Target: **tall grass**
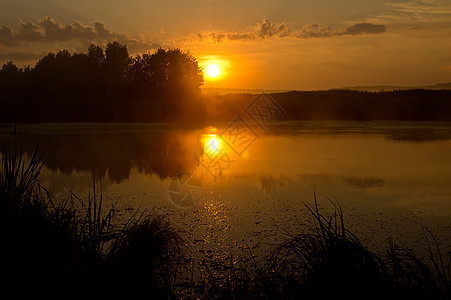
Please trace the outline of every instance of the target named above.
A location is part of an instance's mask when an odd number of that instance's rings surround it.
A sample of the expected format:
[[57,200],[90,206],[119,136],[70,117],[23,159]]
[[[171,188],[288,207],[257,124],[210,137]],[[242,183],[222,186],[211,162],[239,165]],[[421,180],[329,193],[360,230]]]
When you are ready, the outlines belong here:
[[368,294],[372,295],[379,294],[381,289],[385,289],[388,283],[385,277],[383,266],[379,257],[366,249],[358,239],[345,227],[342,209],[334,204],[334,213],[329,217],[321,214],[315,197],[314,206],[305,205],[312,218],[313,224],[307,231],[291,237],[274,251],[270,259],[271,267],[277,275],[277,279],[282,287],[282,292],[288,296],[303,295],[308,298],[315,297],[325,297],[337,295],[341,295],[347,298]]
[[[20,296],[59,296],[63,298],[89,296],[115,296],[152,295],[157,298],[173,298],[175,282],[185,258],[183,247],[184,243],[166,219],[150,214],[135,214],[124,222],[119,222],[114,206],[105,210],[102,193],[96,192],[96,183],[93,179],[93,193],[83,200],[71,192],[65,199],[56,199],[51,192],[40,185],[38,177],[43,165],[44,153],[37,148],[28,163],[24,160],[21,150],[2,151],[2,167],[0,171],[0,254],[2,281],[5,292],[9,290]],[[75,208],[81,203],[81,209]]]
[[43,166],[45,153],[39,151],[39,145],[32,155],[29,163],[27,165],[24,159],[22,149],[15,149],[12,151],[1,150],[2,164],[0,174],[0,183],[1,187],[0,191],[1,199],[0,205],[4,205],[13,206],[18,209],[23,205],[28,205],[32,197],[30,197],[38,181],[38,177]]
[[343,211],[340,205],[327,198],[334,211],[330,214],[323,213],[315,194],[313,205],[305,205],[311,219],[311,224],[298,234],[292,234],[282,243],[274,248],[263,262],[256,261],[248,254],[245,261],[238,264],[226,264],[226,273],[207,272],[208,281],[194,286],[200,298],[211,299],[327,299],[331,298],[344,299],[450,299],[450,257],[443,254],[432,233],[427,231],[429,237],[432,241],[429,245],[429,262],[425,259],[416,257],[413,253],[390,242],[388,250],[384,253],[375,253],[366,248],[354,234],[347,229]]
[[2,262],[1,272],[6,275],[5,289],[14,288],[21,294],[32,290],[36,293],[44,292],[48,282],[53,282],[58,289],[62,288],[67,284],[67,279],[75,265],[73,258],[76,257],[76,229],[74,221],[74,215],[71,210],[64,207],[65,203],[57,205],[53,202],[53,196],[38,184],[38,177],[43,165],[44,152],[36,148],[28,163],[24,159],[21,150],[7,151],[2,151],[2,163],[0,173],[0,237],[2,244],[0,251],[0,258]]
[[428,247],[428,256],[425,258],[419,258],[411,250],[400,247],[391,240],[389,240],[389,247],[384,257],[384,261],[386,265],[394,285],[401,288],[405,291],[412,291],[418,299],[451,299],[451,251],[443,253],[434,235],[429,229],[425,227],[425,237]]

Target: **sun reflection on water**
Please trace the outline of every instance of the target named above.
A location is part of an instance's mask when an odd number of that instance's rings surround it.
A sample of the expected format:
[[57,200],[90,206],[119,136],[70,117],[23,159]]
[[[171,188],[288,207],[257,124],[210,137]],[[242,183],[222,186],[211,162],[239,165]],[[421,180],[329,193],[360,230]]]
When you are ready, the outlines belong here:
[[220,154],[224,152],[224,146],[223,142],[221,138],[217,133],[217,128],[213,127],[208,128],[208,133],[202,135],[202,141],[204,153],[207,157],[211,159]]

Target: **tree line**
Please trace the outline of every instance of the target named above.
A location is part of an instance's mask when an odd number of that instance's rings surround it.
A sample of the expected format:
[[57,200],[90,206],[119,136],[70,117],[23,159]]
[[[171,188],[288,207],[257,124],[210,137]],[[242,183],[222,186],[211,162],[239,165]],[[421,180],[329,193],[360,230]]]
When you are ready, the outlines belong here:
[[[1,105],[3,113],[2,120],[14,119],[20,121],[46,120],[57,121],[71,120],[80,121],[110,121],[130,119],[142,109],[151,115],[147,117],[157,116],[164,111],[178,115],[183,112],[175,104],[183,99],[199,98],[200,87],[203,83],[203,73],[195,57],[188,51],[183,51],[177,48],[169,49],[160,48],[152,53],[148,52],[131,57],[126,46],[114,41],[106,45],[105,49],[92,43],[85,53],[72,53],[64,49],[56,53],[49,53],[42,58],[32,67],[28,66],[19,69],[12,61],[6,62],[0,70]],[[148,102],[154,102],[151,106]]]
[[[284,110],[283,116],[278,120],[335,120],[358,121],[390,120],[407,121],[451,121],[451,90],[411,89],[372,92],[341,89],[334,89],[330,90],[308,91],[295,91],[275,93],[270,94],[271,98]],[[211,121],[223,121],[232,120],[235,116],[243,114],[247,107],[258,97],[254,94],[230,94],[228,95],[215,96],[209,102],[206,114]],[[265,115],[265,108],[260,106],[260,113]]]

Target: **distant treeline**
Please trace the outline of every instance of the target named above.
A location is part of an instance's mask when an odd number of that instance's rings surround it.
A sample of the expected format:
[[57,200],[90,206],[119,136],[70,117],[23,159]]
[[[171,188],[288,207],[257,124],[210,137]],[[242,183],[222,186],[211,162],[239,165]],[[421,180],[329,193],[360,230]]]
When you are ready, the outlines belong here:
[[[130,57],[126,46],[116,42],[108,44],[105,49],[91,43],[86,53],[71,53],[66,50],[48,54],[37,62],[34,67],[19,68],[11,61],[4,64],[0,71],[0,122],[78,122],[82,121],[99,122],[212,121],[230,121],[243,112],[245,108],[257,95],[252,94],[202,95],[199,89],[203,83],[203,73],[194,55],[179,49],[159,49],[153,53],[146,53]],[[412,120],[451,121],[451,90],[408,89],[404,90],[370,92],[346,90],[332,90],[300,92],[296,91],[270,94],[285,111],[283,119],[288,120]]]
[[[431,121],[451,121],[451,90],[437,90],[414,89],[406,90],[371,92],[344,90],[302,91],[295,91],[270,94],[271,98],[285,111],[281,120],[353,120],[357,121],[386,120]],[[259,95],[243,94],[231,94],[220,96],[211,97],[207,110],[207,114],[210,121],[219,120],[224,121],[231,120],[238,115],[242,115],[246,108]],[[263,106],[260,111],[266,112]]]
[[337,90],[306,92],[291,92],[274,95],[274,97],[284,109],[286,119],[307,120],[360,120],[364,121],[369,120],[382,120],[437,121],[451,121],[451,90],[433,90],[415,89],[413,90],[400,90],[385,92],[370,92],[343,90]]

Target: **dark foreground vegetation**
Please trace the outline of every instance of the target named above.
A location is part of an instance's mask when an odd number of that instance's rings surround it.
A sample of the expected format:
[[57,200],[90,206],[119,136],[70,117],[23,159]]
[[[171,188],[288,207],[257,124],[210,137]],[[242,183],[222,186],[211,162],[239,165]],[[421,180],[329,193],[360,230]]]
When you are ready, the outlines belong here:
[[449,299],[451,295],[450,284],[450,252],[441,252],[432,234],[429,235],[430,254],[428,259],[418,258],[410,252],[391,243],[385,253],[377,254],[370,251],[346,227],[340,207],[335,205],[335,213],[330,216],[321,213],[315,197],[314,205],[306,205],[312,219],[311,226],[292,236],[273,250],[263,261],[257,260],[249,253],[238,264],[225,261],[221,265],[195,261],[190,250],[183,240],[165,219],[154,215],[135,214],[125,222],[117,222],[120,211],[103,207],[101,193],[94,191],[88,199],[80,199],[70,192],[65,201],[55,199],[50,192],[39,184],[38,177],[45,156],[36,150],[29,163],[24,163],[20,150],[9,152],[3,151],[0,178],[0,234],[3,243],[0,252],[3,294],[11,293],[18,298],[23,296],[68,298],[98,296],[103,298],[123,296],[128,298],[139,296],[155,299],[325,299]]
[[[203,72],[196,59],[191,53],[175,49],[159,49],[153,53],[145,53],[130,57],[126,46],[116,42],[108,44],[105,48],[91,44],[85,53],[71,53],[66,50],[47,54],[33,66],[19,68],[11,61],[4,64],[0,71],[0,122],[144,122],[177,121],[232,121],[257,96],[252,94],[204,95],[199,91],[203,81]],[[372,120],[451,121],[451,90],[415,89],[373,92],[338,90],[276,93],[272,95],[285,111],[283,119],[288,120]]]

